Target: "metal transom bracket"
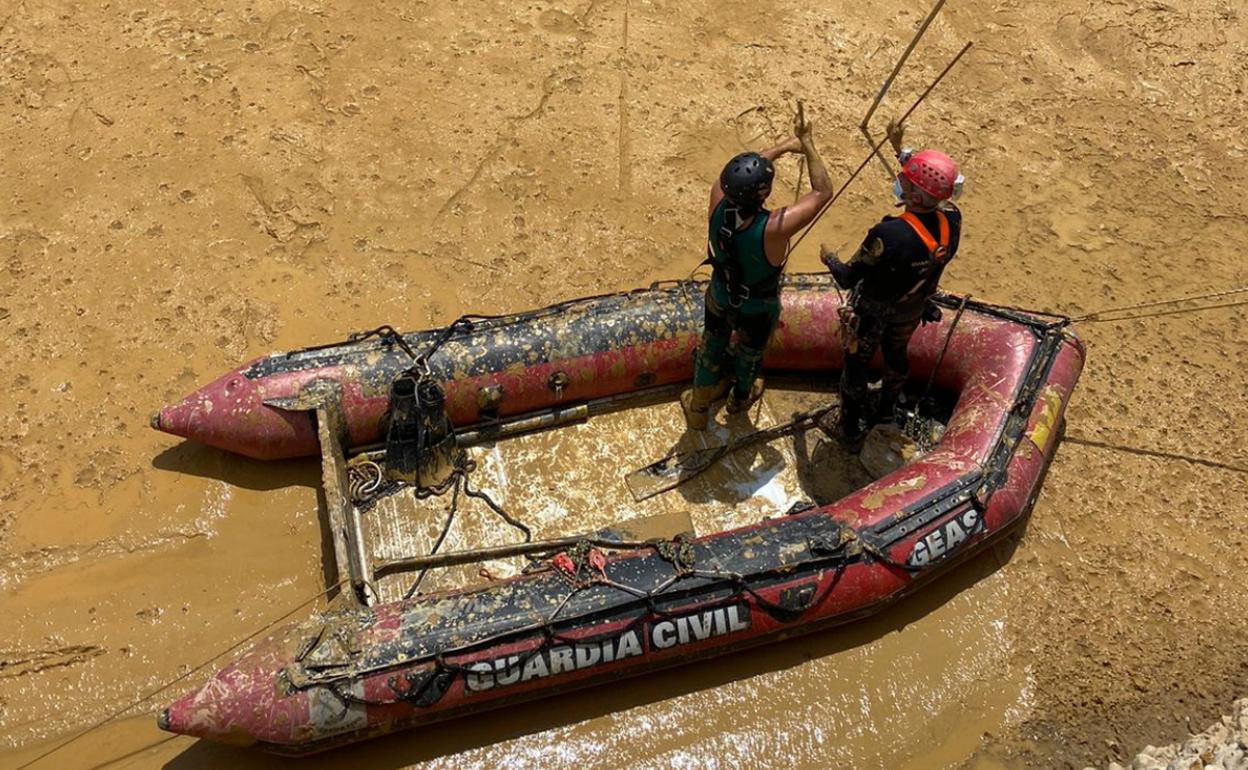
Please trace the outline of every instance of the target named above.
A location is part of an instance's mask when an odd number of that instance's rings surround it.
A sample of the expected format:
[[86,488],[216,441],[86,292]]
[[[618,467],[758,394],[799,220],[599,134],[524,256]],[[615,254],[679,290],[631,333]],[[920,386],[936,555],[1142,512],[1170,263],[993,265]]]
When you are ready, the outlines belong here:
[[345,451],[347,435],[342,405],[340,383],[330,380],[315,380],[305,385],[297,397],[266,400],[267,405],[291,411],[314,411],[321,453],[323,502],[322,512],[333,541],[336,574],[339,580],[350,585],[350,601],[359,606],[371,606],[379,600],[375,587],[375,576],[365,544],[360,513],[350,500]]

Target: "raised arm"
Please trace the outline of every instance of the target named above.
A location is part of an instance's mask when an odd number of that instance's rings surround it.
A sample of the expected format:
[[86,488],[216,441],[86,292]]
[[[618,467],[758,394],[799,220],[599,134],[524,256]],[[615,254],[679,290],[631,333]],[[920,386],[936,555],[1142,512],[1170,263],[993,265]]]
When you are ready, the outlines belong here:
[[813,141],[813,125],[805,119],[800,102],[795,124],[796,138],[805,158],[812,189],[795,203],[777,212],[768,223],[767,242],[767,258],[773,264],[779,266],[787,259],[789,239],[813,221],[823,207],[831,200],[833,193],[831,179]]
[[771,148],[759,152],[760,155],[768,160],[773,162],[780,156],[785,154],[802,152],[801,140],[796,135]]
[[[758,154],[770,162],[774,162],[780,155],[802,151],[800,140],[795,136],[775,146],[758,152]],[[715,208],[723,198],[725,194],[718,178],[712,183],[708,211],[708,217],[713,212]]]
[[896,121],[896,119],[890,119],[886,128],[886,136],[896,155],[899,159],[903,153],[904,131],[904,125]]

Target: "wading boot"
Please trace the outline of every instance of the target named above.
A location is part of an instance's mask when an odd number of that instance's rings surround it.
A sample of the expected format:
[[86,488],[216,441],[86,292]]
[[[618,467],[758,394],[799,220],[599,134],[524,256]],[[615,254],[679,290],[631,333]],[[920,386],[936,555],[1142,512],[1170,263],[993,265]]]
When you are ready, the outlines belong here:
[[861,452],[866,438],[869,432],[868,428],[864,427],[859,417],[855,414],[847,414],[842,411],[840,423],[840,437],[847,451],[852,454],[857,454]]
[[735,390],[730,394],[725,410],[729,414],[737,414],[746,411],[762,397],[764,390],[764,382],[762,377],[757,377],[752,384],[748,397],[744,398],[738,397]]
[[727,380],[713,385],[695,386],[682,395],[681,401],[688,429],[698,431],[706,430],[708,426],[711,408],[714,402],[722,398],[731,384]]

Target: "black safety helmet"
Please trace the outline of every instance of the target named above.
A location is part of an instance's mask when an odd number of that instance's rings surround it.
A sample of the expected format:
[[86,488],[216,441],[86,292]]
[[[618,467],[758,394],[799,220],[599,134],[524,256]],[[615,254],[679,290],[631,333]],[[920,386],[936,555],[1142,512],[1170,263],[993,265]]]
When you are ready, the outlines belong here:
[[774,175],[774,167],[771,162],[754,152],[746,152],[736,156],[728,162],[721,173],[720,184],[727,198],[733,203],[741,207],[753,209],[761,206],[770,190]]

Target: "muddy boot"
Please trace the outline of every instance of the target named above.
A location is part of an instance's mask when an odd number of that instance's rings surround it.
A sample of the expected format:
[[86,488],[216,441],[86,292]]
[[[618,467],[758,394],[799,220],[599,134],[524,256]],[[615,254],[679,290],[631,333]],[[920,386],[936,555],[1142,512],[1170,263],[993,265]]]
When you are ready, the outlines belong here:
[[853,454],[859,453],[862,449],[869,430],[863,424],[860,418],[855,414],[849,415],[842,411],[840,423],[840,437],[847,451]]
[[747,411],[751,406],[759,400],[763,394],[764,390],[764,382],[762,377],[759,377],[754,380],[748,397],[744,398],[739,398],[735,390],[730,395],[725,410],[729,414],[736,414]]
[[685,416],[688,429],[698,431],[706,430],[708,426],[711,408],[714,402],[722,398],[730,383],[722,382],[714,385],[695,386],[682,395],[681,401]]

